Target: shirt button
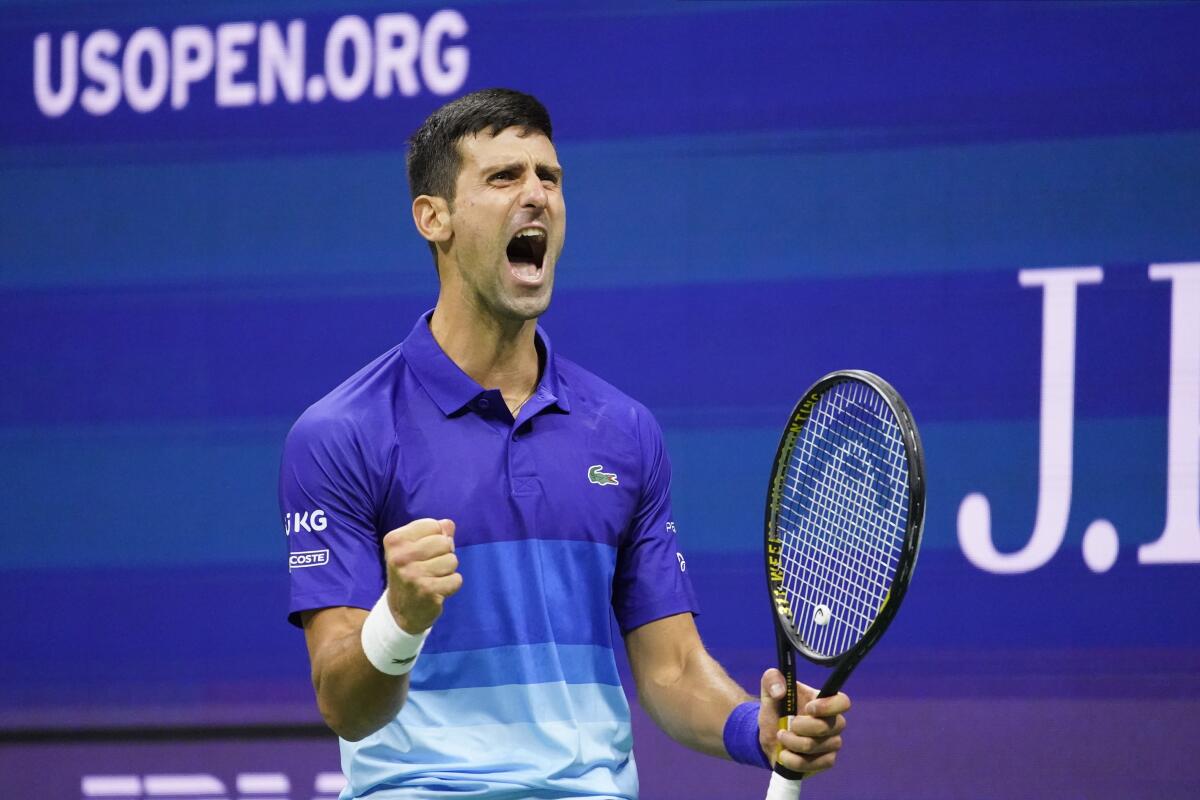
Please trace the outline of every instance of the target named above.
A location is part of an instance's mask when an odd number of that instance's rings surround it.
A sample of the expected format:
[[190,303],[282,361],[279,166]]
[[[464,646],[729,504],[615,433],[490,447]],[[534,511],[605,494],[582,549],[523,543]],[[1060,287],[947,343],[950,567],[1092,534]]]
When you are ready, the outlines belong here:
[[487,409],[490,405],[490,401],[486,398],[480,398],[477,402],[478,408],[483,409]]

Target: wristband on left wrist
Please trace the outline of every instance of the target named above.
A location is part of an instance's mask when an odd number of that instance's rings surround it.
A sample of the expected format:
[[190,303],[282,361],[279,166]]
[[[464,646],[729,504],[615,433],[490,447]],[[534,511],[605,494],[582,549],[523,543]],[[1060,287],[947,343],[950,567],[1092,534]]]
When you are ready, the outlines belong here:
[[727,719],[723,731],[723,737],[725,748],[731,759],[738,763],[770,769],[770,762],[759,741],[759,729],[758,720],[760,705],[758,701],[747,701],[734,708]]

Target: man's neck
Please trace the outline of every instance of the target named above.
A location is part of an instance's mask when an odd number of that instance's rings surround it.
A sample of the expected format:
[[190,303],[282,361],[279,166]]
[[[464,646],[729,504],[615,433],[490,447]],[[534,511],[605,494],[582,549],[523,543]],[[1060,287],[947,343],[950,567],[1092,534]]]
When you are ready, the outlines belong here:
[[457,366],[484,388],[499,388],[511,411],[520,406],[535,390],[539,375],[539,361],[535,343],[536,321],[501,320],[481,309],[467,308],[461,304],[446,302],[446,298],[440,295],[430,323],[431,332],[436,342]]

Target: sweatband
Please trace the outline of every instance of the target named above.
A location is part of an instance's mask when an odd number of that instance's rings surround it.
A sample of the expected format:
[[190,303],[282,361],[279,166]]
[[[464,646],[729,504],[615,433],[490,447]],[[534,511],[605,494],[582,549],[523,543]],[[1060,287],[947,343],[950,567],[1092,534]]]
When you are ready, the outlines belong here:
[[362,627],[361,640],[363,650],[369,662],[379,671],[389,675],[399,676],[408,673],[414,666],[430,629],[416,635],[404,631],[396,622],[389,608],[386,589],[368,615]]
[[748,701],[735,707],[727,719],[723,731],[723,740],[727,753],[736,762],[752,766],[770,768],[770,763],[766,754],[759,743],[759,733],[758,718],[760,706],[759,701]]

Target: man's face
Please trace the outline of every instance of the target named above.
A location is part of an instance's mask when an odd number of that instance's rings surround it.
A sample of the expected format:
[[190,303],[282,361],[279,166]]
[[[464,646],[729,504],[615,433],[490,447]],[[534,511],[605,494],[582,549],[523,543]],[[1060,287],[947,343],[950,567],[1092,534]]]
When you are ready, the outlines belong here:
[[565,207],[562,189],[562,172],[552,143],[544,135],[512,127],[493,135],[485,131],[459,140],[458,146],[462,159],[451,216],[453,254],[466,299],[481,306],[499,319],[524,321],[538,317],[546,310],[551,296],[555,265],[562,248],[565,234]]

